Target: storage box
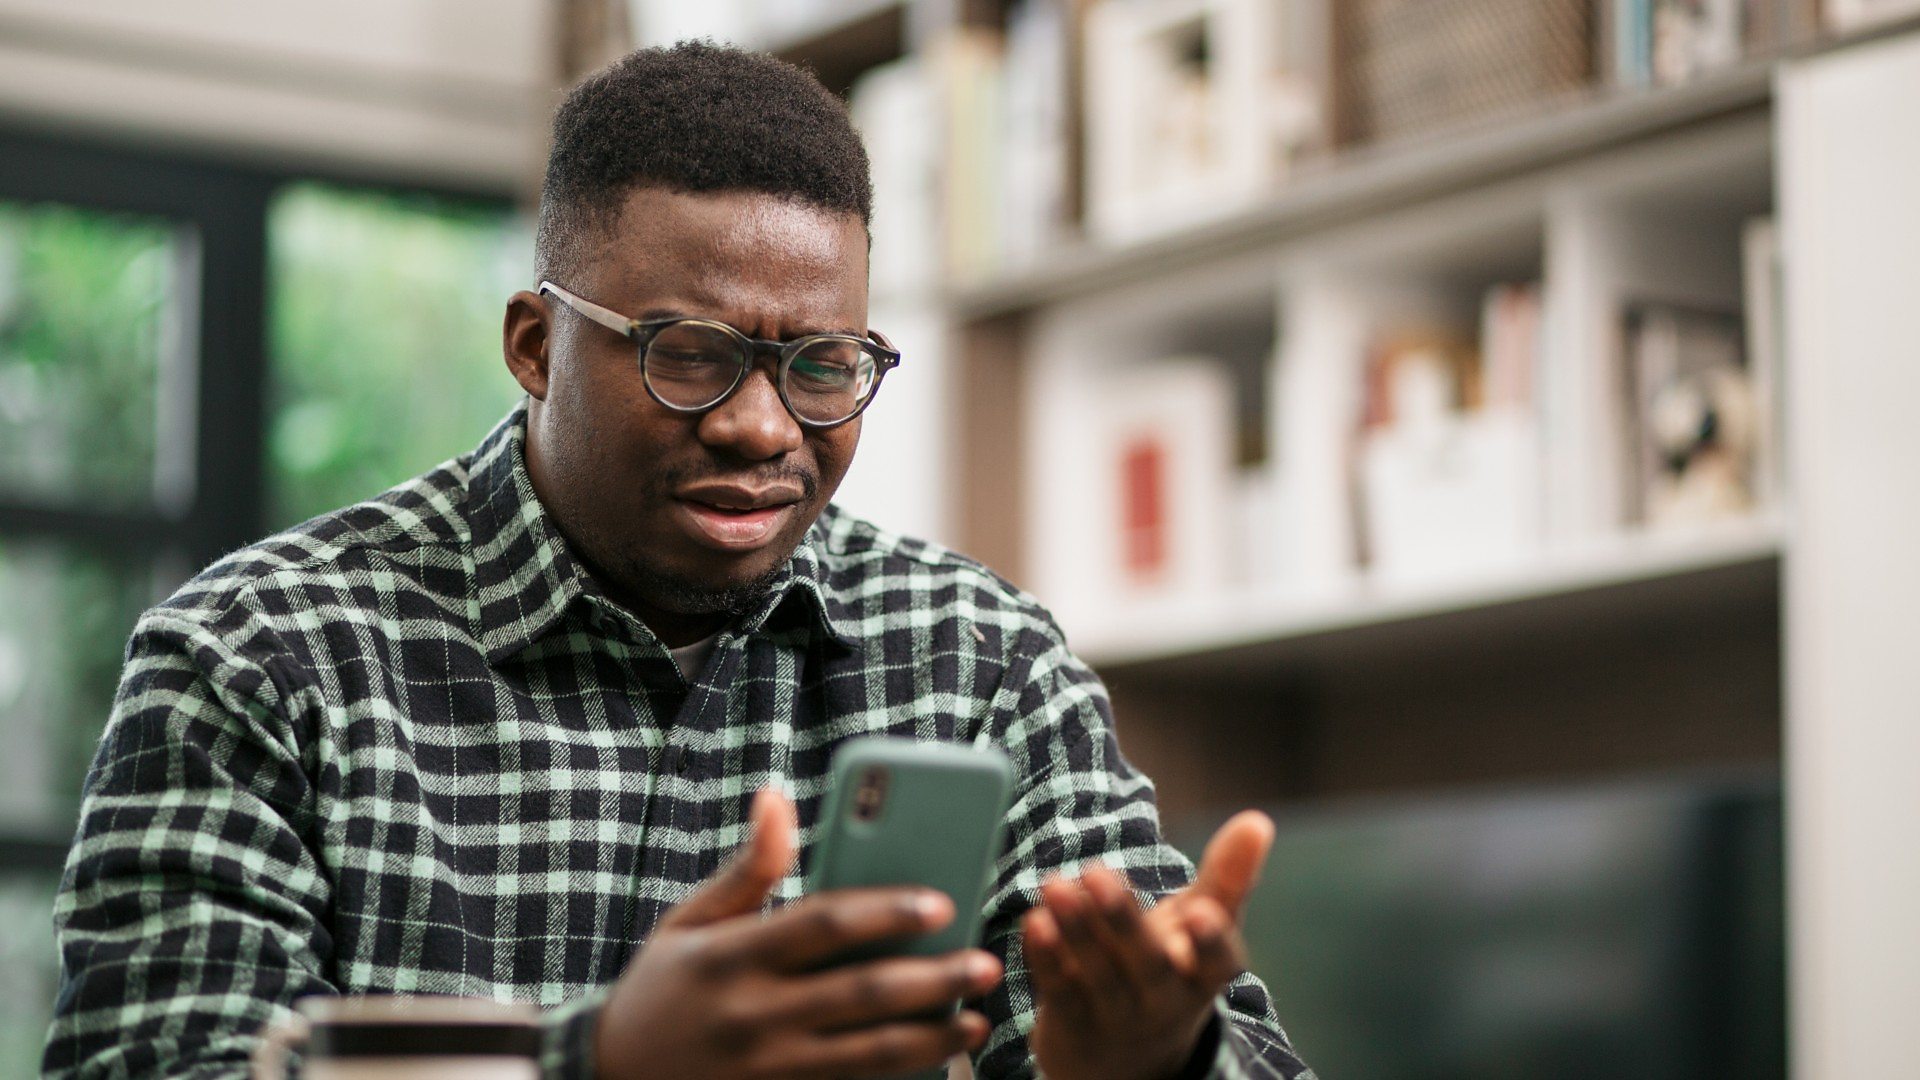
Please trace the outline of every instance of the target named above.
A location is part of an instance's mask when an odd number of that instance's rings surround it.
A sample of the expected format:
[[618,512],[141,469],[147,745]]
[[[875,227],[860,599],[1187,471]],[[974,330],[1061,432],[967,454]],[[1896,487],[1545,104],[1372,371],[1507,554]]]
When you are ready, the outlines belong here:
[[1341,145],[1393,138],[1539,108],[1543,102],[1577,93],[1591,82],[1594,65],[1594,0],[1339,0],[1332,4],[1336,73],[1336,132]]

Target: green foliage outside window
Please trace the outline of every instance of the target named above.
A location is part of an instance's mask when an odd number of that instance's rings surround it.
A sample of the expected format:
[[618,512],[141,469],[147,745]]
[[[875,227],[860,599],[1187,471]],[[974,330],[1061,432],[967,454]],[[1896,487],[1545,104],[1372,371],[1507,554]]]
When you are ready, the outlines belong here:
[[529,284],[532,240],[507,209],[496,205],[303,183],[289,188],[275,201],[269,218],[272,403],[268,433],[270,524],[276,528],[369,497],[477,444],[521,394],[502,362],[501,332],[506,297]]
[[150,567],[118,561],[47,541],[29,542],[0,538],[0,718],[8,753],[0,756],[0,829],[17,834],[24,830],[50,836],[68,836],[74,825],[81,784],[109,712],[129,634],[140,612],[159,598],[160,585]]
[[[531,275],[531,237],[502,206],[301,183],[285,189],[270,213],[268,478],[271,528],[362,499],[473,447],[521,393],[502,364],[500,337],[505,298]],[[182,510],[191,434],[175,405],[193,399],[193,234],[171,223],[58,205],[0,202],[0,502],[106,511]],[[111,707],[127,638],[139,614],[191,571],[176,552],[129,561],[61,539],[0,536],[0,741],[0,838],[58,841],[72,834],[82,780]],[[0,868],[0,965],[16,977],[0,999],[0,1076],[32,1073],[51,1010],[50,876]]]
[[50,204],[0,203],[0,498],[93,508],[138,507],[153,500],[163,355],[176,341],[183,233],[168,223]]
[[52,1015],[58,972],[53,943],[48,932],[56,878],[49,874],[0,873],[0,969],[7,973],[7,991],[0,994],[0,1075],[24,1077],[39,1075],[40,1053]]

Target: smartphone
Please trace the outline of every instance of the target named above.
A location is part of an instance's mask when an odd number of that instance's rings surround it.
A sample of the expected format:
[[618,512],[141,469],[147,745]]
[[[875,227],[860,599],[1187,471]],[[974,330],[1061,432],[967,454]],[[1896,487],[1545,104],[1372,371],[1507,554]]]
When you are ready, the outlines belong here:
[[937,955],[977,945],[982,907],[1002,841],[1003,822],[1013,787],[1013,766],[1001,751],[888,737],[862,737],[843,743],[833,759],[828,793],[820,822],[820,839],[811,856],[806,882],[807,893],[850,887],[913,884],[940,890],[953,901],[956,918],[941,930],[912,939],[871,943],[834,958],[837,964],[892,955]]

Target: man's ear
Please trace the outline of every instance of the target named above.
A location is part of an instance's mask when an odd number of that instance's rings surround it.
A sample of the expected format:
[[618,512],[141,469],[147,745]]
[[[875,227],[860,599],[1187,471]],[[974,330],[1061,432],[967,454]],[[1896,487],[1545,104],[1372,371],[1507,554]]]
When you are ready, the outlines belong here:
[[503,347],[505,363],[521,387],[535,400],[544,401],[548,390],[551,335],[550,310],[542,296],[523,289],[510,297],[506,308],[503,330]]

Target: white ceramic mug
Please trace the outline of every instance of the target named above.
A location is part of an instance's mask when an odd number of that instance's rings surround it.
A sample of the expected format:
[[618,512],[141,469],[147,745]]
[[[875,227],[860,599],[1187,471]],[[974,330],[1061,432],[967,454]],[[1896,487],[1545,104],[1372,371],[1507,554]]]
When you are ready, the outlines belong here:
[[538,1080],[539,1033],[537,1011],[532,1005],[453,997],[364,996],[360,997],[310,997],[298,1001],[294,1018],[267,1027],[252,1056],[252,1080],[285,1080],[288,1053],[297,1048],[303,1057],[302,1078],[311,1080]]

